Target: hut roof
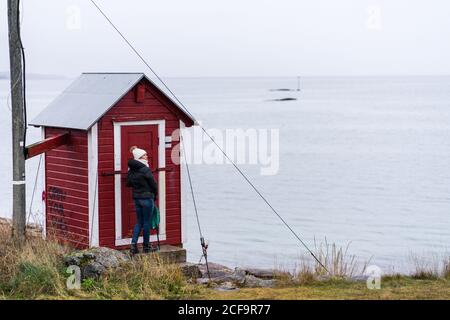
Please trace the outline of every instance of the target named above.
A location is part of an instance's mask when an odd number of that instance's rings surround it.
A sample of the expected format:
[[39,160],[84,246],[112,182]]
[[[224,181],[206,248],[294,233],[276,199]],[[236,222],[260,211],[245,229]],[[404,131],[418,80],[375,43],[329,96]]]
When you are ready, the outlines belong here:
[[160,88],[143,73],[83,73],[39,114],[29,125],[87,130],[93,125],[128,92],[139,82],[143,79],[147,80],[167,98],[174,104],[181,119],[189,126],[196,123],[195,119],[182,108],[177,102],[172,99]]

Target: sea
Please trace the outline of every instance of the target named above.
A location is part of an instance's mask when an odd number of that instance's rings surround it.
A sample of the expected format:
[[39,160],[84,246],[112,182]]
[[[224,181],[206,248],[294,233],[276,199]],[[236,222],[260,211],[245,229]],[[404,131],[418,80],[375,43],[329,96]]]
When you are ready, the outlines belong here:
[[[208,244],[208,261],[234,267],[281,268],[292,271],[311,256],[293,232],[313,251],[343,247],[347,259],[355,258],[358,263],[378,266],[384,272],[412,272],[418,263],[433,264],[449,256],[450,248],[450,76],[305,77],[300,78],[299,92],[297,77],[195,78],[168,78],[164,81],[208,132],[257,132],[276,133],[271,141],[270,158],[276,165],[267,175],[262,169],[266,165],[259,161],[239,161],[238,166],[261,194],[255,191],[230,162],[192,161],[189,166],[198,213],[198,225],[188,180],[184,181],[184,195],[186,202],[184,243],[190,262],[199,262],[202,256],[199,227]],[[11,107],[8,79],[0,81],[0,138],[0,217],[11,217],[12,206]],[[27,81],[28,119],[32,119],[52,101],[73,79],[34,78]],[[30,222],[42,222],[42,167],[38,174],[39,156],[27,161],[27,214]],[[40,128],[29,127],[26,143],[40,141]],[[211,154],[215,147],[204,137],[201,147]],[[279,216],[274,213],[260,195],[267,200]]]

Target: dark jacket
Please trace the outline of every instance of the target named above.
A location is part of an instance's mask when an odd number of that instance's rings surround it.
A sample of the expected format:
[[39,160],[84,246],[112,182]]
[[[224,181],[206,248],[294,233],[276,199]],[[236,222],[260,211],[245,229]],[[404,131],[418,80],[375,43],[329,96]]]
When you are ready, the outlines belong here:
[[127,175],[126,186],[132,187],[133,191],[133,198],[136,199],[148,198],[155,199],[157,196],[157,185],[155,181],[152,173],[149,167],[139,161],[133,159],[128,161],[129,170]]

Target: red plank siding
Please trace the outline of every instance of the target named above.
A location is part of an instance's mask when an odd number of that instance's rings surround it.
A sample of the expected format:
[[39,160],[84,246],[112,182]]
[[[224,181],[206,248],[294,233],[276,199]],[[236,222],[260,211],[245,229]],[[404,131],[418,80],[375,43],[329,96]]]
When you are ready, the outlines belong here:
[[[88,196],[88,165],[87,142],[87,132],[76,130],[71,130],[68,144],[59,147],[45,154],[45,165],[46,179],[45,183],[46,195],[46,213],[47,237],[54,238],[61,242],[67,243],[79,248],[84,248],[89,245]],[[48,138],[68,131],[67,130],[52,128],[45,128],[45,138]]]

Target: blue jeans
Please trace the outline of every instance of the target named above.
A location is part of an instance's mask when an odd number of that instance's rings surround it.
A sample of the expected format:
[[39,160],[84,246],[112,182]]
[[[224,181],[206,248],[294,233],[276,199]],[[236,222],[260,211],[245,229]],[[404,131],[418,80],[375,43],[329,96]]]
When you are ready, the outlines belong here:
[[135,203],[136,214],[137,222],[133,230],[132,244],[137,244],[140,232],[143,230],[143,241],[144,245],[148,245],[150,238],[151,218],[153,211],[154,204],[154,200],[149,198],[143,199],[134,199]]

